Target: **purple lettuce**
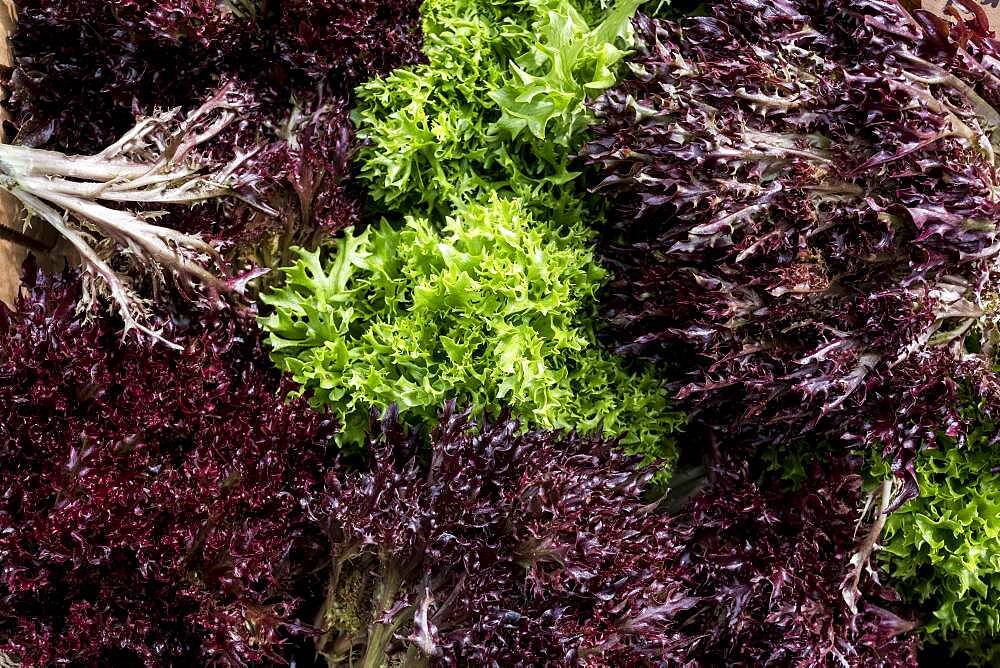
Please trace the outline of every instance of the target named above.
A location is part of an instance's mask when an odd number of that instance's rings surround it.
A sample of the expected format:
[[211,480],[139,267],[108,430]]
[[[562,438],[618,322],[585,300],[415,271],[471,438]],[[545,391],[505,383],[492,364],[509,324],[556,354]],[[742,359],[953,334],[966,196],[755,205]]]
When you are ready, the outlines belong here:
[[717,479],[686,508],[669,515],[641,497],[652,471],[603,440],[541,431],[522,432],[508,417],[476,421],[448,406],[431,438],[431,453],[423,451],[424,440],[405,432],[391,411],[375,430],[371,444],[372,466],[367,473],[329,476],[330,500],[315,512],[326,519],[335,557],[328,594],[317,624],[325,631],[316,644],[331,666],[422,663],[434,665],[739,666],[914,666],[915,639],[906,633],[914,626],[892,612],[894,595],[862,573],[855,615],[842,594],[851,566],[862,496],[854,462],[840,462],[812,474],[801,491],[786,492],[775,479],[762,481],[731,461],[716,471]]
[[255,252],[251,260],[265,262],[284,252],[290,241],[306,243],[319,231],[328,232],[357,222],[361,199],[347,177],[353,137],[347,111],[355,85],[420,58],[418,0],[346,1],[335,0],[290,0],[279,3],[250,0],[123,0],[115,2],[100,0],[27,0],[18,3],[18,24],[12,39],[16,65],[7,73],[11,95],[7,103],[21,143],[73,153],[88,153],[104,147],[133,125],[136,116],[175,106],[196,108],[218,88],[220,80],[236,82],[256,104],[237,125],[219,137],[206,152],[224,164],[240,153],[255,152],[244,170],[257,178],[253,189],[243,194],[268,202],[283,214],[275,219],[234,200],[221,215],[214,205],[171,217],[171,226],[241,244]]
[[896,503],[916,493],[911,460],[920,444],[934,442],[935,433],[961,434],[964,422],[955,409],[956,387],[969,382],[983,396],[999,394],[986,352],[995,348],[1000,206],[993,134],[1000,118],[1000,46],[977,20],[952,25],[920,10],[911,15],[893,0],[798,0],[726,0],[715,5],[712,15],[678,24],[639,19],[641,51],[633,60],[636,75],[598,100],[596,137],[582,155],[599,169],[595,189],[611,198],[614,209],[604,235],[603,254],[617,275],[606,294],[607,337],[619,351],[664,364],[696,418],[717,429],[769,444],[807,434],[883,446],[906,483]]
[[[916,666],[917,641],[909,612],[900,608],[897,594],[877,581],[868,550],[861,549],[867,526],[858,515],[866,497],[862,493],[859,461],[847,457],[810,463],[799,487],[792,490],[772,473],[756,474],[747,466],[745,453],[734,453],[713,470],[713,483],[672,519],[677,541],[684,545],[679,561],[686,566],[684,577],[699,605],[675,623],[689,636],[681,665],[713,666],[886,667]],[[859,554],[856,566],[850,561]]]
[[80,283],[70,274],[48,279],[29,265],[18,311],[0,310],[0,408],[7,417],[0,430],[0,649],[30,666],[70,661],[82,665],[273,665],[289,659],[292,643],[313,642],[332,665],[417,659],[436,665],[698,665],[913,666],[914,640],[892,593],[870,578],[868,553],[855,547],[863,498],[854,460],[836,460],[812,469],[801,489],[788,492],[772,474],[753,473],[739,457],[723,458],[710,483],[685,506],[668,512],[646,494],[652,470],[601,438],[522,429],[506,416],[477,420],[448,406],[430,440],[405,432],[392,411],[372,430],[369,467],[350,473],[332,462],[330,418],[311,412],[301,400],[284,404],[280,378],[268,367],[252,320],[203,308],[162,318],[165,330],[184,350],[122,344],[108,318],[75,311]]
[[122,343],[109,318],[77,312],[80,284],[71,273],[49,279],[28,264],[25,277],[26,290],[14,312],[0,306],[0,536],[0,648],[26,665],[238,665],[283,663],[288,639],[306,634],[317,604],[307,601],[322,585],[315,572],[328,560],[329,543],[304,509],[322,493],[333,421],[299,401],[284,403],[278,374],[271,370],[252,317],[188,308],[161,323],[183,351]]
[[326,632],[318,646],[332,665],[381,665],[410,657],[425,657],[444,665],[562,665],[581,661],[601,666],[614,659],[638,664],[670,650],[677,641],[660,626],[659,619],[692,604],[681,584],[665,575],[677,556],[662,517],[643,507],[638,495],[653,472],[598,438],[539,431],[523,433],[509,417],[477,423],[449,405],[432,437],[429,460],[420,452],[421,438],[406,433],[392,409],[372,435],[372,471],[331,480],[329,502],[324,510],[335,556],[329,596],[320,621]]

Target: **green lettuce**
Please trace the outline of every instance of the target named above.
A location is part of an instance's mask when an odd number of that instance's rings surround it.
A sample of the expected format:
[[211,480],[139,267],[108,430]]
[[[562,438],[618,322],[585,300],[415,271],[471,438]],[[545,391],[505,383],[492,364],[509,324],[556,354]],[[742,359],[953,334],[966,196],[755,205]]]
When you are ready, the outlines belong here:
[[597,344],[592,322],[596,292],[607,277],[588,248],[588,232],[580,223],[557,231],[536,221],[523,203],[494,196],[487,203],[463,206],[440,228],[427,219],[409,216],[399,230],[386,223],[344,236],[318,251],[297,250],[299,261],[284,269],[285,285],[262,298],[274,311],[264,318],[274,361],[293,377],[316,406],[329,405],[344,423],[340,445],[361,445],[372,406],[382,409],[394,402],[410,425],[431,425],[445,399],[487,407],[505,403],[526,426],[622,434],[625,447],[671,462],[675,456],[672,434],[683,425],[683,416],[671,409],[664,391],[650,373],[632,374]]
[[448,215],[453,207],[497,193],[521,198],[533,211],[559,224],[580,219],[584,213],[579,191],[566,185],[578,175],[570,163],[593,117],[584,102],[615,84],[617,68],[633,43],[632,16],[643,0],[620,0],[608,9],[603,2],[572,3],[566,0],[425,0],[422,6],[426,64],[400,69],[360,87],[354,119],[367,146],[359,156],[360,172],[376,202],[395,212]]
[[[994,442],[997,425],[979,415],[964,442],[942,437],[939,448],[922,451],[915,465],[920,495],[889,516],[885,526],[880,560],[890,576],[890,583],[925,613],[921,630],[930,643],[950,645],[954,651],[967,655],[972,664],[995,666],[1000,662],[1000,502],[1000,472],[996,470],[997,446]],[[874,472],[885,477],[892,475],[887,464],[879,461]]]

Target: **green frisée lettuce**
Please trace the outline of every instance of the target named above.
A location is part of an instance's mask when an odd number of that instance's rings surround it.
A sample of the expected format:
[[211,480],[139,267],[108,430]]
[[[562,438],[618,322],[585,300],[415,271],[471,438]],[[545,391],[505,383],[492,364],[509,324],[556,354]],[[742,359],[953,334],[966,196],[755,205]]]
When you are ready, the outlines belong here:
[[[929,643],[948,645],[954,651],[966,654],[972,665],[995,666],[1000,658],[1000,605],[996,602],[1000,588],[1000,552],[996,549],[1000,535],[1000,474],[997,470],[996,424],[976,410],[966,415],[974,425],[962,445],[952,438],[942,438],[938,448],[923,451],[915,466],[920,495],[887,517],[880,559],[889,575],[889,582],[926,613],[921,629]],[[874,472],[884,477],[891,475],[888,464],[879,461]]]
[[284,270],[286,285],[262,298],[274,311],[261,321],[269,332],[273,360],[302,386],[316,405],[329,405],[344,422],[341,445],[361,445],[372,406],[383,409],[396,402],[403,420],[412,425],[433,424],[443,401],[450,399],[486,407],[504,402],[525,425],[619,435],[627,448],[669,461],[674,459],[673,433],[683,424],[683,417],[669,406],[665,393],[650,374],[634,375],[598,346],[592,326],[596,292],[606,277],[586,246],[587,233],[580,224],[557,233],[535,221],[522,202],[494,197],[488,203],[469,205],[448,218],[442,230],[423,218],[409,217],[399,230],[384,222],[359,233],[347,231],[344,237],[315,252],[299,249],[299,260]]
[[620,0],[611,9],[598,2],[573,3],[566,0],[448,0],[426,0],[422,7],[427,63],[396,70],[386,78],[374,80],[358,88],[358,109],[353,113],[360,137],[369,143],[360,155],[361,174],[376,202],[398,212],[448,214],[451,208],[495,190],[506,196],[520,196],[533,210],[560,223],[579,219],[583,213],[578,192],[565,186],[579,174],[570,167],[571,157],[583,141],[582,132],[593,119],[583,102],[615,84],[617,67],[634,41],[631,18],[642,0]]
[[500,2],[426,0],[422,6],[426,63],[397,70],[359,88],[354,119],[365,145],[359,155],[359,170],[374,203],[387,216],[380,225],[353,232],[317,251],[299,250],[299,261],[284,270],[285,285],[263,299],[274,310],[264,319],[276,364],[291,374],[316,405],[329,405],[344,421],[341,445],[362,445],[370,409],[398,405],[403,420],[412,425],[433,424],[445,399],[489,410],[507,405],[526,428],[572,429],[621,437],[625,447],[671,462],[675,457],[672,433],[684,423],[652,373],[633,374],[598,344],[594,327],[598,291],[607,275],[595,260],[586,221],[600,215],[600,204],[587,200],[571,163],[592,119],[585,102],[616,83],[617,68],[633,44],[632,16],[642,1],[504,0]]

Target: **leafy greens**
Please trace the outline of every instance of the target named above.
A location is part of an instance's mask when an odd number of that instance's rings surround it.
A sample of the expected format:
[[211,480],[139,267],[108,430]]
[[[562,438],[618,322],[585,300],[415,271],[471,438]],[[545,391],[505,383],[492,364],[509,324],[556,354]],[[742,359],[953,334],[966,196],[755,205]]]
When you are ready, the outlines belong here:
[[633,375],[597,345],[593,328],[594,296],[605,275],[585,247],[588,234],[580,225],[556,233],[535,221],[521,201],[493,198],[489,203],[468,205],[448,220],[441,231],[425,218],[409,217],[399,230],[385,222],[356,234],[349,230],[325,250],[298,250],[299,261],[284,270],[285,286],[262,298],[274,311],[263,319],[275,361],[309,392],[315,405],[330,405],[344,423],[342,443],[361,445],[372,405],[384,410],[395,401],[408,424],[432,424],[442,402],[447,398],[489,407],[505,401],[528,426],[625,433],[624,445],[671,462],[674,456],[671,434],[683,424],[683,417],[671,409],[652,374]]
[[637,75],[608,92],[595,106],[602,119],[583,155],[600,170],[593,187],[613,200],[614,212],[604,227],[603,258],[615,272],[603,308],[609,338],[620,352],[668,365],[680,400],[719,435],[769,444],[807,435],[887,448],[903,485],[894,505],[917,494],[913,460],[921,443],[933,443],[939,430],[955,436],[964,429],[955,389],[966,380],[983,396],[998,397],[1000,386],[983,351],[998,343],[997,259],[1000,249],[998,170],[991,137],[1000,115],[1000,79],[993,72],[997,45],[980,24],[958,30],[924,12],[911,15],[897,2],[832,0],[761,3],[754,0],[726,0],[713,6],[713,16],[676,23],[642,20],[642,53],[631,63]]
[[454,208],[495,191],[524,200],[539,216],[559,223],[574,222],[584,214],[578,194],[566,185],[578,175],[569,163],[592,116],[584,102],[615,83],[617,66],[632,43],[631,17],[642,0],[620,0],[609,11],[596,2],[574,4],[568,0],[426,0],[422,6],[426,63],[397,70],[358,88],[358,107],[354,113],[359,136],[370,145],[360,153],[361,175],[376,202],[402,213],[447,215]]

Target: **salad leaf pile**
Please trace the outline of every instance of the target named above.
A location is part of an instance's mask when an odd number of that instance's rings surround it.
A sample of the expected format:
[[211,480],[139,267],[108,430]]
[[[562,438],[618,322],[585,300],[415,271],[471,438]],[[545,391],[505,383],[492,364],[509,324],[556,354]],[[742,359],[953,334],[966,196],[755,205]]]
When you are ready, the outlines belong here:
[[338,479],[331,492],[328,531],[335,549],[332,580],[322,616],[325,634],[319,643],[331,666],[380,665],[430,658],[437,665],[664,665],[757,666],[765,664],[824,666],[914,665],[916,645],[911,622],[887,610],[893,593],[868,579],[863,586],[868,602],[852,614],[842,595],[842,582],[849,574],[861,496],[860,459],[836,461],[814,468],[801,488],[790,493],[773,477],[757,483],[745,466],[728,462],[716,470],[719,476],[687,509],[671,514],[645,504],[640,496],[653,471],[601,439],[523,430],[507,417],[474,420],[448,405],[431,438],[430,458],[420,455],[424,445],[390,412],[373,433],[370,470]]
[[859,552],[858,546],[876,525],[878,513],[864,513],[867,495],[862,484],[863,458],[851,456],[813,457],[796,486],[789,487],[778,473],[761,471],[753,462],[753,453],[736,449],[712,468],[714,479],[674,516],[674,539],[684,547],[676,564],[682,567],[686,594],[700,601],[685,614],[676,615],[670,622],[689,639],[674,665],[739,666],[783,665],[824,667],[917,666],[917,641],[913,611],[900,604],[898,595],[888,582],[881,582],[870,554]]
[[14,141],[0,147],[0,185],[26,205],[27,227],[0,227],[0,237],[45,254],[45,223],[75,249],[65,271],[43,271],[29,258],[17,303],[0,311],[0,666],[454,666],[462,665],[906,667],[937,664],[939,651],[979,666],[998,662],[998,482],[1000,185],[1000,44],[975,0],[953,2],[941,16],[897,0],[716,0],[701,6],[636,0],[24,0],[14,37],[15,65],[3,70]]
[[[227,82],[244,89],[249,102],[238,121],[200,150],[200,160],[225,165],[238,156],[247,156],[241,172],[248,184],[240,199],[171,213],[169,227],[206,235],[230,257],[271,266],[282,260],[292,242],[315,244],[318,236],[359,221],[362,198],[351,184],[348,165],[353,143],[349,112],[354,87],[371,77],[420,59],[419,1],[409,0],[343,2],[339,0],[226,1],[204,0],[27,0],[17,3],[18,19],[11,41],[16,61],[6,77],[11,96],[6,104],[18,129],[16,143],[74,154],[91,154],[114,142],[142,117],[177,107],[194,110]],[[265,214],[245,200],[268,202],[280,215]]]
[[[973,426],[962,444],[951,438],[942,439],[941,447],[922,454],[916,468],[921,495],[890,516],[886,522],[884,549],[879,556],[892,580],[925,613],[920,632],[931,641],[959,651],[974,665],[994,666],[1000,656],[1000,611],[996,603],[996,593],[1000,584],[1000,559],[994,550],[1000,525],[1000,476],[996,468],[996,423],[977,410],[968,409]],[[886,474],[886,462],[881,462],[872,472]]]
[[424,440],[409,433],[391,410],[372,432],[370,470],[339,478],[330,490],[327,516],[334,557],[330,595],[321,614],[325,633],[319,644],[331,666],[390,665],[432,658],[437,665],[608,665],[609,661],[638,665],[667,653],[681,640],[663,631],[660,620],[695,603],[669,575],[676,551],[665,528],[669,518],[645,508],[640,494],[653,471],[599,438],[523,430],[505,414],[496,419],[476,419],[448,404],[430,439],[430,458],[423,456]]
[[272,665],[286,661],[290,638],[302,635],[309,611],[308,596],[322,585],[315,571],[323,565],[328,542],[306,509],[324,490],[324,473],[334,464],[327,445],[337,423],[302,400],[286,403],[278,394],[282,379],[268,364],[254,320],[222,311],[178,313],[163,322],[165,330],[184,350],[121,342],[113,317],[76,310],[82,284],[73,273],[47,277],[29,262],[17,313],[0,304],[0,490],[0,652],[10,653],[24,666],[79,665]]
[[276,362],[314,395],[314,403],[332,405],[345,422],[342,444],[361,444],[369,409],[396,403],[408,424],[431,424],[443,399],[453,399],[485,409],[507,404],[528,426],[622,433],[625,445],[663,459],[667,468],[676,455],[670,433],[684,423],[649,373],[633,374],[597,347],[594,326],[595,295],[606,274],[594,263],[586,228],[579,223],[585,209],[568,166],[591,116],[583,102],[615,82],[611,67],[622,59],[631,40],[635,1],[577,7],[568,2],[446,2],[430,0],[423,5],[426,63],[402,69],[359,88],[359,135],[369,143],[360,156],[361,172],[387,216],[378,228],[344,235],[329,252],[301,250],[299,262],[284,270],[286,284],[263,300],[275,310],[263,320]]
[[361,176],[375,202],[397,212],[446,216],[454,209],[496,190],[505,197],[518,196],[543,220],[570,224],[587,215],[575,189],[568,184],[578,175],[571,160],[593,115],[583,103],[616,82],[617,66],[633,43],[631,19],[640,1],[619,0],[608,10],[593,0],[577,3],[567,0],[427,0],[422,4],[425,63],[397,70],[358,88],[358,107],[354,112],[359,134],[368,144],[359,157]]

